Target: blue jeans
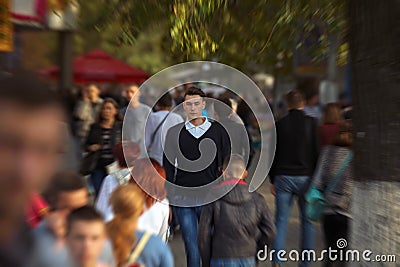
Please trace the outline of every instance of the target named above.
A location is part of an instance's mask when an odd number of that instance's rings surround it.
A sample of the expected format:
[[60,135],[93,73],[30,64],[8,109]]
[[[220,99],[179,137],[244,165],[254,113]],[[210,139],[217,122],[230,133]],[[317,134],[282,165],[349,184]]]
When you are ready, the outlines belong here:
[[90,181],[92,185],[95,192],[95,193],[96,198],[99,193],[104,179],[107,175],[107,173],[105,169],[96,169],[91,173],[90,180]]
[[211,259],[210,266],[211,267],[251,267],[256,266],[255,258],[253,256],[252,258],[248,258],[224,259]]
[[184,243],[187,260],[187,267],[200,267],[200,254],[197,241],[197,237],[198,223],[200,218],[201,212],[201,206],[196,207],[174,207],[175,211],[175,215],[176,215],[181,228],[181,231]]
[[[276,194],[276,210],[275,221],[277,233],[273,248],[276,251],[273,256],[273,260],[281,266],[282,264],[277,257],[277,252],[280,250],[285,250],[285,246],[287,226],[288,221],[293,198],[294,196],[298,196],[298,202],[301,220],[301,250],[313,249],[313,244],[314,230],[313,223],[307,218],[303,193],[307,185],[310,178],[309,176],[295,176],[279,175],[275,177],[275,183],[274,183]],[[308,259],[299,265],[303,267],[308,266],[309,259]],[[287,251],[285,258],[287,257]]]

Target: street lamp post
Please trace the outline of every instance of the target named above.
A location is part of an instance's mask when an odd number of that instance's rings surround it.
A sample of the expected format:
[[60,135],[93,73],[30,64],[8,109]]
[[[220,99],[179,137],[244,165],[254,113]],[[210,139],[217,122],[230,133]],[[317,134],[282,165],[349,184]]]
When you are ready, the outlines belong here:
[[54,11],[49,14],[48,25],[50,30],[54,30],[58,32],[59,48],[59,63],[60,69],[59,90],[68,90],[72,86],[73,78],[72,62],[73,54],[73,33],[77,28],[77,23],[79,10],[79,6],[77,0],[64,0],[50,8]]
[[70,31],[61,31],[58,33],[59,45],[59,64],[60,68],[59,87],[60,90],[65,91],[70,89],[72,85],[73,77],[72,63],[73,53],[73,33]]

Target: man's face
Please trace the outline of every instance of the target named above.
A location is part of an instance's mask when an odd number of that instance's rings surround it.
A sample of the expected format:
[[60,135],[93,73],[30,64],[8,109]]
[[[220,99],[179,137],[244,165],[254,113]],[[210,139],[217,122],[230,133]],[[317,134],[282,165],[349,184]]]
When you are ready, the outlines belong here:
[[63,113],[59,107],[50,107],[37,108],[33,110],[22,107],[17,104],[4,101],[0,101],[0,214],[9,218],[21,212],[26,204],[30,192],[43,189],[47,184],[57,169],[61,158],[61,151],[62,147],[65,143],[66,130],[67,130],[65,123],[62,123],[63,117]]
[[202,97],[198,95],[187,95],[183,104],[184,109],[187,116],[189,120],[195,119],[202,116],[202,111],[205,107],[206,104]]
[[73,222],[69,233],[67,237],[67,243],[69,251],[72,257],[76,262],[80,266],[88,266],[97,262],[102,250],[106,240],[106,233],[105,224],[100,221],[86,221],[82,220]]
[[94,85],[91,85],[87,87],[87,93],[90,100],[91,101],[97,101],[99,97],[100,91],[98,87]]
[[126,99],[131,102],[135,102],[135,103],[139,101],[140,94],[139,87],[137,86],[129,86],[125,88]]
[[57,211],[65,211],[68,215],[71,211],[84,206],[88,204],[88,192],[86,188],[82,188],[74,191],[66,192],[60,192],[57,197],[55,207]]

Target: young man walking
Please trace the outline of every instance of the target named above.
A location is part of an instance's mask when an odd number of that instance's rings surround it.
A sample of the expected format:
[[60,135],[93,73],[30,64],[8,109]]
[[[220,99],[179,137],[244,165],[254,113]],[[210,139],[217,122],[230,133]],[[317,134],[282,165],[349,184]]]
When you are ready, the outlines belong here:
[[[223,159],[230,154],[230,141],[227,133],[220,124],[207,118],[202,116],[202,112],[206,104],[204,99],[205,95],[203,91],[196,87],[189,87],[185,93],[183,107],[187,117],[187,121],[170,128],[167,134],[164,150],[163,163],[168,181],[178,186],[191,188],[203,186],[212,182],[220,176],[222,168]],[[187,259],[187,267],[200,267],[200,255],[197,243],[197,230],[202,206],[195,203],[199,203],[199,196],[188,199],[191,197],[183,196],[169,192],[168,198],[174,202],[173,199],[179,198],[180,199],[185,198],[185,207],[174,207],[176,216],[181,227]],[[213,156],[209,156],[209,150],[205,149],[200,152],[200,143],[211,141],[215,144],[216,152]]]
[[[289,113],[276,123],[277,141],[274,160],[270,172],[270,176],[272,184],[271,191],[276,196],[276,214],[275,221],[277,233],[273,249],[277,251],[285,249],[285,244],[288,218],[289,218],[292,201],[294,196],[297,196],[301,218],[301,250],[313,249],[313,223],[306,217],[305,207],[304,192],[307,188],[315,168],[318,157],[317,121],[313,118],[306,115],[303,110],[305,104],[305,100],[303,94],[297,90],[293,90],[286,95],[286,100]],[[275,253],[274,262],[277,266],[282,266]],[[304,260],[300,266],[308,266],[308,260]]]

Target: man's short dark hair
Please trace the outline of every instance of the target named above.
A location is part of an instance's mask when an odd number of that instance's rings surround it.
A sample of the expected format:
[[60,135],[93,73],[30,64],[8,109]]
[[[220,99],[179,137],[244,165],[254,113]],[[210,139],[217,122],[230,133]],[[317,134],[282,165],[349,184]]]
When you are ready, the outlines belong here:
[[286,95],[286,99],[285,99],[289,108],[299,108],[303,104],[305,100],[304,96],[302,92],[298,90],[292,90]]
[[72,172],[60,172],[54,175],[52,181],[51,179],[51,184],[44,194],[45,197],[51,207],[55,207],[56,203],[55,203],[57,198],[61,192],[71,192],[87,188],[84,178],[79,174]]
[[54,106],[63,107],[62,101],[58,93],[50,89],[48,85],[39,79],[35,74],[28,72],[19,72],[10,76],[4,77],[0,79],[0,100],[13,102],[24,107],[28,109],[36,109],[50,106]]
[[70,233],[73,223],[78,222],[76,221],[95,222],[100,222],[104,223],[104,219],[103,217],[94,207],[90,206],[83,206],[85,207],[81,207],[74,210],[68,215],[67,220],[67,234]]
[[165,93],[157,102],[156,105],[162,108],[167,108],[172,106],[172,98],[169,92]]
[[308,101],[319,94],[319,81],[317,78],[311,77],[306,77],[304,78],[298,79],[296,89],[302,92],[304,96],[306,101]]
[[223,98],[218,98],[217,101],[214,102],[214,109],[217,114],[222,118],[227,118],[232,112],[232,104],[229,98],[225,97],[221,97]]
[[192,87],[189,87],[186,91],[184,95],[184,100],[189,94],[189,96],[193,96],[197,95],[201,97],[205,97],[206,96],[204,92],[199,88],[194,86],[190,86]]

